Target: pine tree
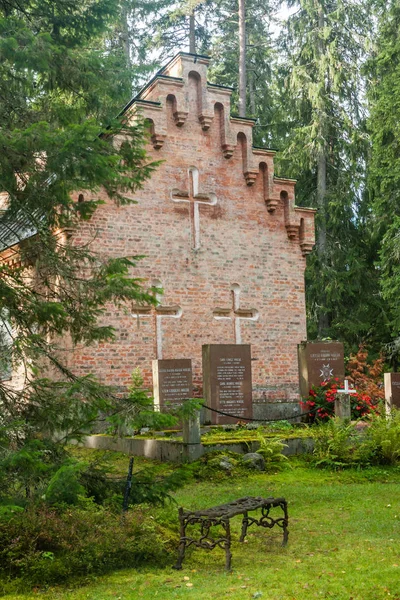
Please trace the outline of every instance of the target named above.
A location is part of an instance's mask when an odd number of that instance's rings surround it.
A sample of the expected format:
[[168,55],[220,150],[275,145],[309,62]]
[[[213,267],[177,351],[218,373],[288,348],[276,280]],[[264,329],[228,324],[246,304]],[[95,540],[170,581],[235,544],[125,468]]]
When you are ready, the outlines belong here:
[[[272,99],[272,66],[275,62],[270,32],[271,8],[268,3],[260,3],[255,0],[246,0],[245,7],[245,32],[240,44],[239,29],[238,0],[220,0],[211,6],[214,26],[210,42],[209,52],[213,59],[210,70],[210,78],[216,82],[235,87],[232,99],[233,112],[240,114],[240,86],[246,95],[245,103],[243,98],[242,103],[245,107],[243,116],[261,119],[254,132],[255,143],[267,145],[271,142],[271,126],[275,105]],[[246,73],[241,86],[238,64],[244,64]]]
[[[0,113],[0,188],[4,202],[0,220],[0,244],[18,259],[17,265],[6,261],[0,265],[1,349],[5,364],[12,353],[13,368],[24,368],[24,387],[18,390],[3,378],[0,382],[0,433],[10,443],[27,443],[40,432],[49,437],[57,431],[69,432],[93,421],[101,410],[110,410],[113,404],[112,391],[99,384],[93,377],[78,377],[67,368],[59,343],[66,337],[73,343],[88,343],[113,338],[112,328],[99,325],[98,319],[109,301],[128,308],[131,303],[155,303],[153,290],[144,288],[131,274],[138,258],[123,256],[111,259],[92,253],[89,247],[68,244],[66,234],[84,219],[88,219],[99,204],[96,193],[103,188],[116,203],[128,203],[127,193],[138,190],[156,166],[148,162],[144,148],[146,129],[143,123],[131,126],[113,117],[128,98],[126,85],[118,86],[118,72],[113,71],[121,55],[110,49],[105,41],[120,16],[114,0],[26,0],[23,4],[16,0],[0,0],[0,75],[2,98]],[[120,148],[111,142],[116,135],[126,138]],[[72,193],[81,193],[83,202],[73,202]]]

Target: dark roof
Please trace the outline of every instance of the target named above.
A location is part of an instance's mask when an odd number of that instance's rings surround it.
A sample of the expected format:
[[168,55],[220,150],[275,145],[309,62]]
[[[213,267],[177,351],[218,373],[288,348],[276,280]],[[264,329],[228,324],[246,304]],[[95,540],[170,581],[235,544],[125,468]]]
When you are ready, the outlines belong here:
[[14,211],[6,210],[0,217],[0,252],[33,236],[38,232],[35,224],[35,217],[34,219],[22,210]]

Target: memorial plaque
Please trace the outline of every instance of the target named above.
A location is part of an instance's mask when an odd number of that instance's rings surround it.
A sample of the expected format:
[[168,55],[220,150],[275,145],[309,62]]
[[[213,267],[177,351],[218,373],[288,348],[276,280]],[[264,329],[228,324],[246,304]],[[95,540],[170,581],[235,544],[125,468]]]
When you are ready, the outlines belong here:
[[385,394],[386,408],[387,412],[390,412],[391,407],[394,406],[400,410],[400,373],[384,373]]
[[235,423],[242,418],[252,418],[252,390],[251,367],[251,345],[233,344],[223,345],[203,345],[203,389],[205,404],[222,412],[234,415],[234,417],[224,416],[212,411],[207,412],[212,424],[224,424]]
[[318,386],[323,382],[337,377],[342,383],[345,374],[344,363],[344,351],[342,342],[328,342],[303,342],[298,345],[298,354],[301,396],[307,396],[312,385]]
[[154,405],[159,408],[167,406],[174,407],[181,404],[185,400],[193,397],[192,374],[192,370],[191,359],[167,359],[165,360],[153,360],[153,381]]

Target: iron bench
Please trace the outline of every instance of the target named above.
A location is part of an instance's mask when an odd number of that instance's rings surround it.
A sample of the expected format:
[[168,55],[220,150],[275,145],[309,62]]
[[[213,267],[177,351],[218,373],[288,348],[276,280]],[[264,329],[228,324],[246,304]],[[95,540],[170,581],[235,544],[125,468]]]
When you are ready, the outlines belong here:
[[[193,544],[197,547],[211,550],[218,546],[224,549],[226,558],[225,565],[227,571],[231,570],[231,538],[230,519],[238,515],[243,515],[240,542],[244,541],[248,527],[254,524],[267,528],[271,528],[275,525],[283,529],[283,547],[288,541],[288,513],[286,500],[282,498],[245,497],[232,502],[203,510],[191,511],[179,507],[180,538],[177,563],[173,568],[181,570],[186,548]],[[187,535],[186,531],[187,525],[200,524],[201,530],[200,538],[196,539]],[[211,527],[222,525],[224,531],[223,535],[214,539],[210,533]],[[275,507],[280,507],[284,515],[277,518],[270,517],[270,510]],[[262,513],[258,519],[251,516],[247,513],[260,509]]]

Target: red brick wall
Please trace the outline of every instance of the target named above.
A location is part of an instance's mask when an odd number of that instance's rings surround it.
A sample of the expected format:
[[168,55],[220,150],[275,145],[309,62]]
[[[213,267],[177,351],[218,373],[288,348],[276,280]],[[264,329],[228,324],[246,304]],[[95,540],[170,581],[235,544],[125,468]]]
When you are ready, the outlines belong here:
[[[297,344],[306,337],[304,286],[305,253],[311,250],[313,242],[313,212],[294,208],[294,182],[273,178],[273,152],[251,151],[251,123],[228,118],[229,90],[207,89],[205,82],[207,61],[194,63],[190,55],[181,55],[164,72],[168,75],[183,75],[183,82],[161,78],[142,94],[144,99],[161,102],[161,108],[143,105],[142,110],[155,123],[153,141],[163,145],[157,150],[149,143],[149,154],[155,159],[164,161],[136,197],[138,204],[119,207],[107,200],[74,236],[75,243],[86,242],[95,235],[92,248],[109,256],[146,255],[132,274],[144,278],[148,284],[158,279],[164,289],[163,305],[180,305],[182,318],[162,318],[163,358],[193,358],[195,388],[200,394],[202,377],[201,362],[202,343],[235,343],[234,321],[214,319],[213,312],[216,308],[232,306],[232,283],[240,286],[240,308],[258,310],[258,320],[241,322],[242,343],[252,344],[254,397],[256,401],[298,399]],[[117,341],[88,348],[77,348],[70,360],[78,374],[94,372],[106,383],[119,386],[129,385],[132,370],[139,366],[151,386],[151,362],[156,356],[156,327],[154,314],[141,316],[139,322],[129,312],[109,306],[104,322],[115,327]],[[171,190],[189,190],[189,167],[195,167],[199,174],[199,193],[216,195],[216,205],[200,206],[200,247],[194,250],[189,204],[171,200]],[[201,81],[186,76],[189,70],[198,71]],[[230,142],[233,156],[225,159],[226,149]],[[167,101],[167,94],[174,94],[176,99]],[[185,120],[177,126],[176,118]],[[134,119],[135,104],[130,113]]]

